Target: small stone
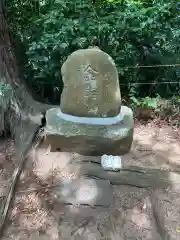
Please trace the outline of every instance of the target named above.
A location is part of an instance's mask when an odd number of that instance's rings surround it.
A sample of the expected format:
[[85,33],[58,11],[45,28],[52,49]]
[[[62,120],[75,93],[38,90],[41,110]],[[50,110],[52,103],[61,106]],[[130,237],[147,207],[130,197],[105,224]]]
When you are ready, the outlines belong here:
[[106,171],[119,171],[122,167],[121,158],[119,156],[107,155],[103,155],[101,158],[101,164],[102,168]]

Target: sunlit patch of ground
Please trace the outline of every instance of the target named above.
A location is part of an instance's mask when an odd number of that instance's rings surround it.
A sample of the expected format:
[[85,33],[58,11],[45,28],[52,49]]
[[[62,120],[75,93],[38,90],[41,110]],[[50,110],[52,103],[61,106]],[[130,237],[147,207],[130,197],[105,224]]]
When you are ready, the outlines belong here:
[[[180,238],[180,194],[170,189],[166,190],[156,189],[146,189],[128,186],[113,186],[114,198],[114,203],[110,208],[83,206],[74,206],[61,204],[55,197],[52,188],[47,188],[48,185],[52,185],[66,178],[72,179],[76,176],[65,172],[65,162],[69,161],[66,155],[55,153],[45,153],[45,152],[27,163],[23,172],[7,224],[4,234],[3,240],[8,239],[14,239],[23,240],[30,239],[41,240],[51,239],[49,240],[80,239],[92,240],[107,239],[117,240],[133,239],[156,240],[167,239],[172,240]],[[127,166],[133,165],[148,168],[165,169],[171,171],[180,171],[180,137],[179,130],[174,130],[164,123],[158,122],[152,122],[146,125],[135,123],[134,142],[131,151],[122,158],[124,165]],[[7,172],[4,175],[6,179],[11,175],[14,165],[13,160],[10,168],[6,167],[9,163],[2,158],[2,171]],[[42,189],[35,192],[25,192],[29,188],[35,188],[39,187]],[[3,173],[1,177],[3,180]]]

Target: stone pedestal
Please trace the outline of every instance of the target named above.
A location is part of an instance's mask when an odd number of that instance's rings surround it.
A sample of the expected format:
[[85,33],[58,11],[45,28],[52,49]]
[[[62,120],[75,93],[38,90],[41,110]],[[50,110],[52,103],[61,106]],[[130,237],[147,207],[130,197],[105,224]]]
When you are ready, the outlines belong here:
[[60,151],[75,152],[84,155],[122,155],[126,153],[130,150],[133,138],[133,115],[132,110],[127,107],[121,105],[121,96],[119,84],[118,74],[115,63],[111,57],[106,53],[97,48],[93,48],[89,49],[83,49],[73,52],[66,60],[62,66],[61,71],[64,87],[61,97],[60,108],[51,109],[46,113],[45,142],[51,147],[51,151]]
[[46,115],[45,140],[47,144],[51,146],[51,151],[63,151],[74,152],[79,153],[83,155],[101,155],[105,154],[112,155],[122,155],[126,153],[130,150],[133,138],[133,114],[131,109],[125,106],[121,106],[121,111],[119,115],[115,117],[107,118],[94,118],[76,117],[69,115],[63,114],[60,110],[60,108],[54,108],[49,110]]

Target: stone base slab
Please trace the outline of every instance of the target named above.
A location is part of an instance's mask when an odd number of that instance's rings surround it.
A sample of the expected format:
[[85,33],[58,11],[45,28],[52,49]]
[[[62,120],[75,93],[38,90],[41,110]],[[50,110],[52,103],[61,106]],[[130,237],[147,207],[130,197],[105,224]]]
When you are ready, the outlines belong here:
[[113,202],[113,195],[112,188],[109,181],[107,180],[103,180],[87,179],[81,178],[83,179],[67,180],[62,180],[60,186],[54,188],[54,193],[57,199],[58,200],[62,203],[72,204],[75,205],[79,205],[102,206],[106,207],[110,206]]
[[59,116],[60,108],[55,108],[48,110],[46,114],[45,141],[48,146],[49,144],[52,151],[76,152],[85,155],[105,155],[103,154],[112,155],[122,155],[127,153],[130,149],[132,144],[133,136],[133,113],[131,109],[125,106],[122,106],[121,109],[123,117],[120,121],[115,124],[109,125],[104,125],[102,119],[102,124],[94,124],[92,117],[92,124],[83,123],[79,123],[71,121],[66,120]]

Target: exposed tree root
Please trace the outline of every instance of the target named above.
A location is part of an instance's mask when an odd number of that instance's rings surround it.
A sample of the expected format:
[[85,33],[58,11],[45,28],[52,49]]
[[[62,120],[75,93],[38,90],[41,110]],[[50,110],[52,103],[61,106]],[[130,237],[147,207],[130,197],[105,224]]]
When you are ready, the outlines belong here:
[[23,136],[22,142],[24,143],[28,143],[24,145],[27,147],[24,147],[22,153],[21,151],[19,155],[20,159],[18,159],[18,164],[13,173],[10,185],[9,186],[8,192],[6,196],[5,195],[5,200],[0,209],[0,236],[1,236],[3,232],[3,228],[7,216],[11,201],[12,200],[15,188],[20,175],[25,162],[28,156],[29,151],[31,148],[33,144],[35,144],[36,140],[35,137],[34,132],[30,131],[26,131],[24,135]]

